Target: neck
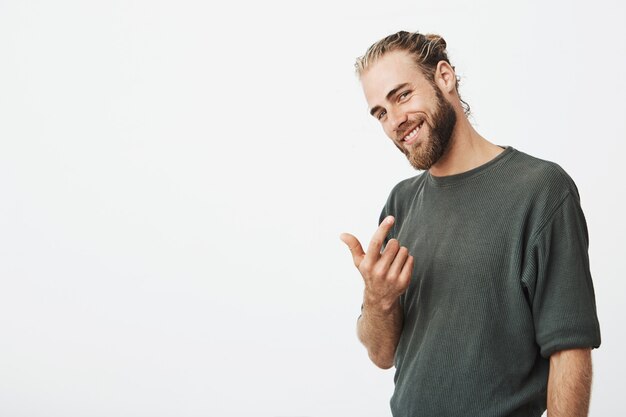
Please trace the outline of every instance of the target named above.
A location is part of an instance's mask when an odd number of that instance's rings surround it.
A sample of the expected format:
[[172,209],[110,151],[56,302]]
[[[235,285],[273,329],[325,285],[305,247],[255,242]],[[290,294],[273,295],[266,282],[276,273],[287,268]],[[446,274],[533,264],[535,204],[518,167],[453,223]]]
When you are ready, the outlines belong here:
[[468,171],[481,165],[489,161],[503,151],[502,148],[488,141],[477,133],[464,114],[457,114],[457,123],[454,129],[448,149],[445,153],[428,171],[434,176],[445,176],[457,174]]

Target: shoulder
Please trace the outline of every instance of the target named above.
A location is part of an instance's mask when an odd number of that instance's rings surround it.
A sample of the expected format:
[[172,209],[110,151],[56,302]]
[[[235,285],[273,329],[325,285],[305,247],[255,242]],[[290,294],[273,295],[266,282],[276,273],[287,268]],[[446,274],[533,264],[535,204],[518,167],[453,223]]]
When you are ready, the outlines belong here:
[[515,149],[513,154],[509,161],[508,168],[514,175],[514,185],[526,190],[530,196],[540,197],[541,196],[549,200],[561,200],[570,194],[578,199],[578,190],[574,181],[571,177],[558,163],[533,156]]
[[[555,162],[532,156],[517,150],[511,159],[509,168],[511,174],[510,195],[514,201],[520,213],[526,217],[524,222],[531,240],[540,235],[556,218],[569,216],[570,220],[579,219],[584,219],[580,205],[580,198],[576,184],[569,174],[560,165]],[[575,220],[575,222],[582,224],[584,221]]]

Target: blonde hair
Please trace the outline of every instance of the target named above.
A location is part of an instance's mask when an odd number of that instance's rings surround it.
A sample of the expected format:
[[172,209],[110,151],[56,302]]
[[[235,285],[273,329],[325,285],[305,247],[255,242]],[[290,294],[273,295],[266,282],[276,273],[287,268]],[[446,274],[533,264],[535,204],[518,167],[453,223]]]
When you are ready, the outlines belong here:
[[[400,50],[408,52],[414,59],[417,66],[436,89],[434,83],[434,78],[437,66],[440,61],[445,61],[454,69],[449,60],[446,49],[447,43],[441,36],[434,34],[422,34],[418,32],[411,33],[404,31],[399,31],[380,40],[371,45],[363,56],[357,58],[355,65],[356,72],[359,77],[375,62],[385,54],[393,51]],[[470,108],[469,104],[462,100],[459,93],[459,82],[460,78],[456,75],[456,80],[455,87],[463,108],[466,115],[470,115]]]

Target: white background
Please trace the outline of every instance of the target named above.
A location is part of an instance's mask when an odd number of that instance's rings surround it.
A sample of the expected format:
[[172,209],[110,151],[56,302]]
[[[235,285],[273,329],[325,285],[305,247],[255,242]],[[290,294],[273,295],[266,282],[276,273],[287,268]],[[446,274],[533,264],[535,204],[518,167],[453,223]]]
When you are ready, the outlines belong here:
[[0,416],[247,416],[280,417],[388,416],[393,372],[376,369],[354,335],[363,284],[339,235],[346,230],[369,242],[388,192],[400,180],[416,174],[370,116],[353,69],[354,59],[379,38],[399,30],[440,33],[448,41],[450,57],[461,78],[461,96],[472,105],[476,129],[488,139],[558,163],[577,181],[590,232],[590,257],[604,344],[593,354],[595,369],[591,416],[622,416],[624,388],[624,322],[624,163],[626,71],[624,4],[618,1],[377,1],[257,2],[155,1],[0,1]]

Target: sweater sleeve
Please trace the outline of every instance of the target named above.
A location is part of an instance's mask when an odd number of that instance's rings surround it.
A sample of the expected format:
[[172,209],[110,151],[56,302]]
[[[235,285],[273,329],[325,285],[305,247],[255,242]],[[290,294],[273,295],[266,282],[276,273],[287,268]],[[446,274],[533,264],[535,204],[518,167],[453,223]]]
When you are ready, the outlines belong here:
[[569,191],[550,218],[530,243],[528,264],[523,279],[523,284],[529,296],[535,329],[535,337],[542,356],[547,358],[554,352],[565,349],[589,347],[596,348],[600,346],[600,330],[597,316],[594,290],[589,266],[588,251],[588,236],[586,222],[576,195]]

